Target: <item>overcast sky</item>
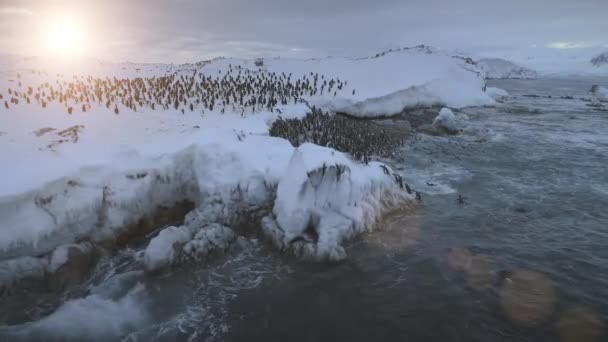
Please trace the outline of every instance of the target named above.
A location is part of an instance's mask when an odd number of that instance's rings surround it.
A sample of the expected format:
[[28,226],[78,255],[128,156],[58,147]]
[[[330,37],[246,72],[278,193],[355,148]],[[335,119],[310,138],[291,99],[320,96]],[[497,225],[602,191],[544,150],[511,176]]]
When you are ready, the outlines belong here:
[[39,53],[39,42],[35,37],[45,30],[42,18],[50,13],[74,13],[82,20],[91,54],[103,59],[149,62],[176,62],[193,61],[216,56],[295,56],[308,57],[332,55],[366,55],[391,47],[427,44],[447,49],[459,49],[463,51],[487,51],[536,46],[567,47],[608,46],[608,0],[306,0],[30,0],[0,0],[0,52],[24,55],[35,55]]

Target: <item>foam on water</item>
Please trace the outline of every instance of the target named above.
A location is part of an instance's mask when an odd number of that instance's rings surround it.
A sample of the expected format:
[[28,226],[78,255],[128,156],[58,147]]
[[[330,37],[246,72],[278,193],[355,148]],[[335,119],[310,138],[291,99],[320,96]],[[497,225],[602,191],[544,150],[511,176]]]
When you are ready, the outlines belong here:
[[93,339],[101,341],[118,338],[128,332],[144,326],[148,321],[146,291],[142,285],[138,284],[123,296],[115,300],[99,294],[93,294],[86,297],[67,301],[52,314],[38,321],[18,326],[5,327],[1,330],[7,330],[9,336],[21,339],[70,340],[89,340]]

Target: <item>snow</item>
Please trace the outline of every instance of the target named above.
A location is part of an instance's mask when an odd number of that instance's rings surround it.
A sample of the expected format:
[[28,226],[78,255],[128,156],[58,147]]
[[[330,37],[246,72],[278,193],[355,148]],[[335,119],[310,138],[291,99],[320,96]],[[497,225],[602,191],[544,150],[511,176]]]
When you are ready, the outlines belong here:
[[512,62],[498,58],[487,58],[477,61],[477,65],[485,74],[487,78],[492,79],[533,79],[537,78],[537,73],[533,70],[522,67]]
[[187,227],[169,227],[161,231],[158,236],[152,239],[145,251],[144,258],[146,267],[151,270],[155,270],[165,266],[170,263],[174,262],[176,253],[175,248],[179,243],[184,244],[192,239],[192,234]]
[[[201,258],[216,250],[225,250],[237,236],[230,227],[242,226],[245,222],[261,220],[264,233],[279,250],[291,249],[300,257],[316,260],[340,260],[346,256],[342,246],[342,242],[360,232],[371,229],[384,211],[410,203],[414,197],[395,183],[395,175],[384,173],[378,162],[367,166],[355,163],[346,155],[331,149],[310,144],[305,144],[296,149],[289,149],[289,155],[282,164],[286,168],[279,177],[253,177],[248,181],[231,187],[230,191],[220,192],[210,191],[198,207],[187,216],[183,226],[166,228],[151,241],[143,256],[147,271],[155,271],[184,259]],[[316,228],[318,241],[302,241],[298,244],[292,244],[295,239],[302,236],[313,216],[320,222]],[[274,206],[273,215],[262,218]],[[271,190],[278,181],[276,195]]]
[[[27,104],[22,100],[18,105],[0,106],[0,179],[4,180],[0,186],[0,269],[4,285],[14,281],[13,273],[37,275],[56,271],[68,261],[70,249],[83,240],[94,244],[134,233],[138,222],[149,219],[159,207],[169,208],[185,201],[193,203],[195,209],[187,215],[184,224],[163,229],[150,242],[142,258],[147,270],[156,270],[188,258],[199,258],[217,250],[223,250],[241,233],[237,228],[264,222],[263,232],[281,249],[289,249],[304,257],[337,260],[344,257],[343,242],[356,234],[371,229],[383,212],[410,202],[413,198],[398,185],[398,175],[378,163],[364,165],[353,162],[348,156],[328,148],[306,145],[295,149],[285,140],[268,136],[269,125],[280,116],[287,118],[303,117],[309,110],[304,102],[276,106],[277,112],[259,108],[244,112],[243,108],[206,111],[140,108],[135,112],[119,104],[120,115],[93,101],[85,112],[78,111],[69,116],[64,105],[51,101],[44,110],[38,103]],[[28,87],[78,77],[157,77],[170,74],[187,75],[194,71],[215,76],[231,67],[251,70],[257,74],[290,73],[294,79],[313,73],[347,82],[340,93],[306,96],[308,104],[357,116],[389,116],[411,106],[448,105],[454,108],[495,103],[483,89],[484,81],[479,70],[462,58],[455,58],[437,50],[414,48],[390,52],[377,58],[330,58],[309,60],[267,59],[260,69],[250,60],[222,59],[189,65],[110,64],[95,61],[78,65],[45,65],[40,59],[0,58],[0,93],[8,100],[8,87],[23,93]],[[311,221],[315,232],[306,232]]]
[[69,252],[69,248],[73,246],[78,246],[76,245],[64,245],[60,246],[54,250],[51,256],[51,260],[47,271],[54,272],[66,263],[68,262]]
[[273,214],[263,220],[264,231],[279,248],[292,250],[297,256],[318,260],[341,260],[347,256],[341,242],[361,232],[372,229],[381,214],[385,211],[412,201],[413,196],[405,192],[401,187],[395,186],[395,175],[389,168],[379,163],[371,163],[366,167],[352,162],[342,154],[336,153],[329,149],[310,144],[304,144],[294,151],[287,170],[279,184]]
[[509,93],[505,90],[500,88],[492,87],[487,87],[486,89],[486,93],[495,100],[497,101],[501,101],[509,97]]
[[429,106],[441,104],[455,108],[470,106],[492,105],[494,103],[482,90],[484,83],[477,68],[464,60],[433,50],[422,53],[417,49],[408,49],[389,53],[379,58],[359,59],[335,58],[313,61],[324,74],[348,79],[348,90],[342,94],[351,95],[350,89],[357,91],[353,96],[323,97],[312,101],[319,106],[333,111],[347,113],[353,116],[360,117],[390,116],[399,113],[406,108]]
[[173,264],[177,263],[182,255],[195,258],[202,258],[216,249],[225,250],[237,237],[230,228],[214,223],[201,229],[197,233],[194,226],[190,226],[170,227],[162,230],[159,235],[152,239],[144,253],[144,262],[145,266],[148,271],[156,271]]
[[[85,113],[67,115],[64,107],[51,102],[45,110],[36,105],[21,103],[7,110],[0,105],[0,146],[4,152],[0,157],[0,164],[12,166],[0,169],[0,178],[12,180],[0,186],[0,196],[18,193],[39,188],[42,184],[65,176],[85,165],[130,164],[131,154],[147,155],[174,152],[195,140],[182,137],[196,134],[196,127],[221,127],[225,130],[243,130],[256,133],[265,132],[268,122],[277,116],[273,113],[263,113],[250,120],[243,120],[238,116],[207,112],[201,117],[200,113],[187,111],[184,116],[172,111],[140,109],[135,113],[120,105],[121,115],[116,115],[102,106],[94,106]],[[379,58],[362,59],[332,58],[314,60],[266,59],[263,72],[292,73],[294,79],[313,71],[329,77],[339,78],[349,83],[335,96],[328,94],[308,97],[309,103],[331,110],[349,113],[356,116],[389,116],[400,112],[406,107],[428,106],[442,104],[455,108],[467,106],[492,104],[493,100],[481,90],[483,82],[474,66],[439,52],[429,53],[411,49],[391,53]],[[251,61],[235,59],[220,59],[192,66],[114,64],[95,63],[88,68],[79,65],[72,68],[57,66],[51,71],[40,71],[37,59],[14,62],[6,78],[0,78],[0,93],[8,99],[7,88],[17,89],[18,80],[15,73],[20,71],[24,86],[55,82],[57,73],[67,80],[80,70],[88,70],[82,74],[100,77],[154,77],[174,72],[189,73],[194,67],[202,73],[214,75],[230,66],[257,70]],[[303,104],[290,104],[286,106],[279,106],[284,117],[300,117],[308,110]],[[71,141],[49,148],[64,138],[57,133],[72,127],[80,127],[76,144]],[[38,136],[34,133],[47,128],[52,130]],[[186,143],[176,142],[177,136]],[[30,70],[41,72],[32,74]]]
[[432,125],[436,128],[440,130],[444,130],[450,134],[456,134],[459,130],[457,120],[454,114],[451,109],[447,108],[443,108],[434,120]]
[[[379,57],[363,58],[355,58],[335,57],[319,59],[300,60],[276,58],[264,60],[264,71],[278,73],[292,73],[294,78],[299,78],[308,74],[312,71],[328,78],[347,80],[347,85],[335,96],[327,93],[308,98],[309,103],[330,111],[343,112],[358,117],[373,117],[394,115],[409,107],[431,106],[441,104],[455,108],[471,106],[491,105],[495,102],[483,92],[484,81],[478,68],[462,58],[457,58],[438,50],[425,47],[417,47],[392,51]],[[205,65],[202,70],[212,73],[227,69],[229,65],[240,65],[245,68],[252,68],[254,62],[230,58],[213,61]]]

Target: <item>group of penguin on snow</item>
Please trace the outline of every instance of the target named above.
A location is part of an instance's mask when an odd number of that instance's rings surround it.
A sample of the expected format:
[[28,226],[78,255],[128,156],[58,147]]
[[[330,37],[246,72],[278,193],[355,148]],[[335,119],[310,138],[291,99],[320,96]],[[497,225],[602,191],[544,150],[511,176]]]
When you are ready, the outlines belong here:
[[[37,104],[44,108],[54,101],[64,106],[68,114],[73,114],[79,109],[86,113],[95,104],[103,105],[116,114],[120,113],[120,105],[134,111],[144,108],[149,109],[175,110],[183,114],[187,111],[219,111],[223,113],[227,110],[245,115],[245,111],[280,111],[277,106],[292,103],[306,102],[305,97],[320,95],[337,96],[349,83],[345,80],[330,78],[311,72],[299,78],[294,77],[292,73],[262,72],[241,67],[229,65],[227,71],[218,70],[216,76],[207,75],[196,70],[187,72],[174,72],[170,75],[157,77],[135,78],[76,76],[68,78],[59,73],[54,83],[47,82],[33,86],[24,85],[21,74],[17,75],[17,87],[7,89],[8,95],[0,94],[0,101],[4,99],[4,107],[8,109],[20,103]],[[312,106],[310,113],[301,119],[276,119],[270,130],[270,135],[282,137],[288,140],[295,146],[308,142],[350,153],[354,159],[367,164],[372,156],[389,157],[405,141],[406,135],[388,134],[378,125],[362,120],[353,120],[324,112]],[[422,201],[421,194],[413,189],[395,172],[393,177],[396,184],[410,194],[414,194],[417,200]],[[381,164],[385,173],[390,176],[390,170]],[[464,203],[464,199],[459,196],[458,203]]]
[[129,78],[81,76],[68,77],[58,73],[54,82],[46,82],[33,86],[25,85],[21,74],[17,74],[16,87],[8,89],[4,96],[0,90],[0,98],[6,109],[21,103],[36,104],[44,108],[54,102],[61,104],[70,115],[78,111],[87,112],[94,104],[102,105],[118,114],[123,107],[136,111],[144,108],[154,110],[158,109],[179,111],[183,114],[187,111],[204,113],[209,111],[245,113],[259,111],[274,111],[277,106],[300,102],[307,96],[336,96],[346,88],[348,81],[337,78],[330,78],[311,72],[298,78],[291,73],[281,73],[253,70],[230,64],[226,70],[219,70],[213,75],[205,74],[198,69],[177,71],[165,76]]

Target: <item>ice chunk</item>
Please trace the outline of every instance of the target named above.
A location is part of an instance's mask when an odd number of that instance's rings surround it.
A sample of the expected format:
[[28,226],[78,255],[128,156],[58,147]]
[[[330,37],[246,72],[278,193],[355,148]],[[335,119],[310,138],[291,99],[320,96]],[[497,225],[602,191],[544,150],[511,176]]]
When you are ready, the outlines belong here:
[[180,244],[184,244],[192,239],[193,232],[190,227],[184,226],[176,227],[172,226],[164,229],[154,238],[150,242],[144,253],[144,262],[147,270],[154,271],[174,263],[179,255],[176,250],[180,247]]
[[439,130],[443,130],[450,134],[457,134],[459,131],[457,120],[453,112],[448,108],[443,108],[433,122],[434,127]]
[[361,232],[373,228],[378,218],[386,211],[400,205],[405,205],[411,201],[412,197],[406,193],[403,181],[386,166],[379,163],[372,163],[368,166],[353,163],[341,153],[311,144],[304,144],[295,150],[285,174],[281,179],[272,215],[263,219],[262,224],[264,232],[279,249],[292,251],[300,257],[316,260],[340,260],[347,256],[341,243]]
[[57,270],[62,266],[68,261],[69,253],[69,248],[76,245],[65,245],[59,247],[55,249],[51,256],[50,262],[48,270],[51,272],[55,272]]
[[302,153],[299,149],[295,149],[286,172],[278,186],[277,195],[278,200],[275,203],[274,210],[279,226],[284,227],[285,239],[290,240],[294,238],[305,230],[310,215],[307,203],[303,203],[302,199],[300,195],[302,185],[307,181],[307,168],[303,160]]
[[500,101],[502,101],[509,97],[509,93],[505,90],[500,88],[491,87],[487,87],[486,89],[486,93],[495,100]]

